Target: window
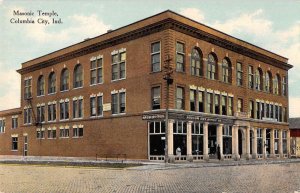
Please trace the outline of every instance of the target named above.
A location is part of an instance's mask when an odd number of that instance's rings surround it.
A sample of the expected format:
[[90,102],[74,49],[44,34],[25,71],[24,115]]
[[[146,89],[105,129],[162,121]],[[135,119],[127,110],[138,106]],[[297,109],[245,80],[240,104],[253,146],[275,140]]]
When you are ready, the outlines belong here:
[[255,89],[259,91],[263,90],[263,73],[261,69],[259,67],[257,70],[256,68],[255,79]]
[[60,128],[60,138],[68,138],[69,136],[69,128],[68,127],[62,128],[64,127]]
[[83,99],[76,99],[74,100],[73,98],[73,118],[82,118],[83,116]]
[[55,139],[56,137],[56,128],[51,128],[53,129],[49,128],[48,129],[48,139]]
[[69,119],[69,101],[64,101],[66,102],[61,102],[60,105],[60,120],[64,120]]
[[48,85],[48,93],[51,94],[52,94],[56,92],[56,76],[54,72],[51,72],[49,76]]
[[249,64],[248,71],[248,84],[249,88],[253,89],[254,87],[254,77],[253,70],[253,66],[250,66]]
[[48,104],[48,121],[55,121],[56,119],[56,103],[50,103],[52,104]]
[[263,153],[264,143],[263,145],[264,141],[263,143],[262,129],[258,128],[257,131],[257,154],[263,154]]
[[266,74],[265,89],[266,92],[272,92],[272,84],[271,86],[272,81],[271,83],[272,78],[272,74],[268,71]]
[[212,93],[207,93],[207,113],[213,113],[213,103],[212,105],[213,101],[213,97],[212,99],[213,95]]
[[45,106],[38,106],[37,109],[37,123],[45,122]]
[[157,87],[153,87],[152,90],[152,94],[151,92],[152,98],[151,96],[152,100],[151,98],[152,104],[152,108],[153,110],[158,109],[162,108],[161,107],[161,95],[160,97],[161,92],[161,88],[159,86]]
[[223,154],[227,155],[232,153],[232,127],[228,125],[224,125],[223,128]]
[[1,118],[3,119],[0,119],[0,133],[4,133],[5,131],[5,119]]
[[270,104],[267,103],[266,106],[266,117],[269,118],[270,118]]
[[261,118],[260,114],[261,116],[261,112],[259,111],[261,111],[260,106],[261,108],[260,102],[256,102],[256,119],[261,119]]
[[73,136],[74,138],[83,137],[83,127],[73,127]]
[[282,120],[282,108],[283,107],[279,106],[279,122],[282,122],[283,118]]
[[176,90],[176,109],[178,109],[183,110],[184,108],[184,89],[181,87],[177,87]]
[[242,64],[241,63],[237,63],[237,68],[236,66],[237,72],[237,84],[238,86],[242,86],[243,84],[243,71]]
[[125,79],[126,73],[126,69],[125,65],[126,59],[126,52],[121,52],[123,53],[119,53],[112,55],[112,80],[114,80]]
[[36,132],[37,136],[37,139],[44,139],[45,137],[45,129],[43,128],[39,128],[36,130],[37,134]]
[[204,92],[203,91],[199,91],[198,94],[198,111],[200,112],[204,112]]
[[287,122],[287,112],[285,107],[282,108],[283,122]]
[[196,90],[190,90],[190,111],[196,111]]
[[243,112],[243,99],[240,99],[239,97],[237,107],[237,112]]
[[60,85],[61,89],[59,90],[64,91],[65,91],[69,89],[69,73],[68,68],[67,70],[66,68],[62,70],[61,77],[61,83],[60,81],[61,87]]
[[73,87],[75,88],[79,88],[83,86],[83,68],[81,64],[77,64],[74,69],[74,82]]
[[152,72],[157,72],[161,70],[160,63],[160,42],[156,42],[151,44],[151,60]]
[[18,128],[18,117],[12,117],[12,129],[14,129]]
[[280,77],[278,73],[277,75],[275,75],[273,82],[273,92],[275,95],[279,95],[280,91],[278,90],[280,89],[279,85]]
[[103,83],[103,59],[101,58],[97,58],[96,60],[92,60],[90,64],[90,77],[91,75],[90,84],[92,85],[96,84]]
[[12,137],[12,150],[16,151],[17,149],[18,151],[18,137]]
[[228,114],[229,116],[233,116],[233,97],[228,97]]
[[270,118],[274,118],[274,108],[273,104],[270,104]]
[[32,79],[30,78],[25,78],[24,85],[24,98],[27,99],[31,98],[32,96]]
[[279,116],[279,106],[275,105],[275,117],[276,121],[279,121],[279,118],[278,120]]
[[283,130],[282,133],[282,146],[283,154],[287,154],[287,148],[288,150],[287,143],[287,131]]
[[31,124],[32,118],[32,108],[25,108],[24,111],[24,124]]
[[227,97],[222,95],[221,97],[222,99],[221,98],[222,111],[222,115],[227,115]]
[[209,54],[208,57],[207,75],[208,79],[214,80],[217,79],[217,65],[216,58],[211,54]]
[[265,117],[265,104],[264,103],[260,103],[261,107],[260,108],[261,112],[260,110],[261,116],[260,114],[260,119],[264,119],[262,118]]
[[214,97],[215,97],[214,106],[215,110],[214,108],[215,113],[214,111],[215,114],[220,114],[220,95],[215,94]]
[[44,76],[42,75],[40,75],[38,79],[37,86],[37,96],[41,96],[45,94],[45,87]]
[[283,96],[287,96],[287,78],[288,77],[284,76],[282,78],[282,92]]
[[191,61],[191,75],[196,76],[202,76],[202,56],[198,50],[198,49],[193,48],[195,49],[192,50]]
[[121,93],[112,94],[112,114],[116,114],[125,113],[126,109],[126,97],[125,92],[119,92]]
[[249,113],[250,118],[254,118],[254,101],[250,100],[249,103],[249,110],[248,115]]
[[231,83],[231,64],[228,58],[224,58],[226,59],[223,59],[222,64],[222,81],[226,83]]
[[95,96],[90,98],[90,116],[102,116],[103,114],[103,96]]
[[177,42],[176,45],[176,71],[183,72],[185,71],[185,47],[183,43]]

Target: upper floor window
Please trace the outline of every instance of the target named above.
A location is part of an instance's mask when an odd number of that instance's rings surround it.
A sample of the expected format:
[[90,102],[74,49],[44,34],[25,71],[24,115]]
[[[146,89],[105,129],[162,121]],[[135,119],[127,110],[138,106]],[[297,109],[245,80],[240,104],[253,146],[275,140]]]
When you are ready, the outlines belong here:
[[90,84],[93,85],[99,83],[103,83],[103,59],[101,58],[97,58],[99,59],[93,60],[91,61],[90,66],[90,77],[91,75]]
[[226,83],[231,83],[231,79],[232,75],[231,74],[232,72],[231,68],[231,64],[228,58],[224,58],[226,59],[223,59],[222,64],[222,81]]
[[5,131],[5,119],[0,119],[0,133],[4,133]]
[[160,66],[161,61],[159,60],[161,60],[160,55],[160,42],[156,42],[151,44],[151,64],[152,72],[157,72],[161,70],[161,64]]
[[25,78],[24,85],[24,98],[27,99],[32,97],[32,79],[30,78],[26,79]]
[[198,76],[202,76],[202,56],[198,50],[199,49],[194,48],[192,51],[191,60],[191,75]]
[[60,102],[60,120],[64,120],[69,119],[69,101],[63,101],[65,102]]
[[216,94],[213,96],[215,97],[214,101],[215,99],[214,104],[214,113],[216,114],[220,114],[220,95]]
[[287,78],[288,77],[284,76],[282,78],[282,92],[283,96],[287,96]]
[[222,95],[221,98],[222,113],[222,115],[227,115],[227,97]]
[[41,96],[45,94],[45,87],[44,76],[42,75],[40,75],[38,79],[37,86],[37,96]]
[[196,90],[190,90],[190,111],[196,111]]
[[126,94],[125,92],[122,92],[118,93],[112,94],[112,114],[114,114],[125,113],[126,111]]
[[90,98],[90,115],[91,117],[96,116],[102,116],[103,114],[103,96],[94,96]]
[[248,112],[249,110],[248,114],[249,113],[250,118],[254,118],[254,101],[250,100],[249,103]]
[[61,76],[60,89],[61,91],[65,91],[69,89],[69,72],[67,68],[66,68],[62,70]]
[[37,109],[37,123],[45,122],[45,106],[38,106]]
[[79,88],[83,86],[83,68],[81,64],[77,64],[74,69],[74,83],[73,87],[75,88]]
[[242,86],[243,84],[243,71],[242,64],[238,62],[236,67],[237,75],[237,84],[238,86]]
[[261,69],[259,67],[257,70],[256,68],[255,79],[255,89],[259,91],[263,90],[263,73]]
[[125,79],[126,77],[126,52],[121,52],[123,53],[119,53],[112,55],[112,80]]
[[279,88],[280,83],[280,79],[281,81],[279,74],[276,74],[273,81],[273,92],[274,94],[279,95],[280,91],[280,86]]
[[268,71],[267,73],[266,71],[265,84],[265,91],[268,92],[272,92],[272,80],[271,82],[272,78],[272,75],[270,71]]
[[184,44],[180,42],[176,42],[176,71],[183,72],[185,71],[185,48]]
[[83,100],[82,98],[80,99],[73,99],[73,118],[82,118],[83,116]]
[[161,90],[160,86],[156,87],[153,87],[152,90],[152,94],[151,92],[152,98],[152,108],[153,110],[158,109],[162,108],[161,107]]
[[228,114],[229,116],[233,116],[233,97],[228,97]]
[[176,90],[176,109],[178,109],[183,110],[184,108],[184,88],[180,87],[177,87]]
[[213,94],[211,93],[207,93],[207,113],[213,113]]
[[254,77],[253,66],[249,65],[248,68],[248,84],[249,88],[253,89],[254,87]]
[[200,112],[204,112],[204,92],[203,91],[199,91],[198,94],[198,111]]
[[24,111],[24,124],[31,124],[32,118],[32,108],[25,108]]
[[240,99],[239,97],[237,107],[237,112],[243,112],[243,99]]
[[48,85],[48,93],[51,94],[52,94],[56,92],[56,76],[54,72],[51,72],[49,76]]
[[73,127],[73,136],[74,138],[83,137],[83,127],[81,126],[82,127],[78,126],[74,126],[76,127]]
[[18,117],[14,117],[13,115],[12,120],[12,129],[18,128]]
[[48,121],[55,121],[56,119],[56,103],[51,103],[53,104],[48,104]]
[[218,79],[217,74],[218,74],[217,71],[217,63],[216,58],[213,54],[209,54],[208,57],[207,73],[207,75],[208,79],[209,79],[213,80]]
[[17,149],[18,151],[18,137],[12,137],[12,150],[16,151]]

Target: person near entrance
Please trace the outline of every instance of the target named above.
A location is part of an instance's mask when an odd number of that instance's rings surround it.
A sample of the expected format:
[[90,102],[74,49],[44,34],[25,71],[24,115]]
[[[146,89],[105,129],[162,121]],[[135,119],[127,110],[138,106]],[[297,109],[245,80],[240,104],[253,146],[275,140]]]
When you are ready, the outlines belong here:
[[179,147],[177,147],[176,152],[176,156],[181,156],[181,148]]
[[217,146],[217,156],[220,161],[221,159],[221,152],[219,144]]

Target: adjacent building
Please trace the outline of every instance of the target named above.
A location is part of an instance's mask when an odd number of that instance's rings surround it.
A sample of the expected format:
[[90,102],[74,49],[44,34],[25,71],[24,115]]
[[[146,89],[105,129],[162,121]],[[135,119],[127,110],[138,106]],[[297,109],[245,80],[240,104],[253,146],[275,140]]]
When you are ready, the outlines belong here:
[[291,148],[290,146],[291,152],[291,156],[294,157],[300,157],[300,119],[299,117],[297,118],[289,118],[290,138],[291,136]]
[[222,159],[241,159],[287,158],[290,152],[288,116],[288,70],[292,67],[286,58],[216,30],[171,11],[166,11],[101,35],[23,63],[22,68],[18,70],[21,76],[21,104],[19,109],[0,112],[0,154],[5,155],[36,156],[97,157],[108,157],[116,155],[125,155],[128,159],[159,160],[190,160],[214,159],[219,148]]

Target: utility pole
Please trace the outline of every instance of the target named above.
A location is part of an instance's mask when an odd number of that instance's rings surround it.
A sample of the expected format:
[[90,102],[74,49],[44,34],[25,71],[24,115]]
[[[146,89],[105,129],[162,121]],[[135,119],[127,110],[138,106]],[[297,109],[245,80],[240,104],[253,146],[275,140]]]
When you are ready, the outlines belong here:
[[168,119],[169,109],[169,87],[172,83],[173,85],[173,79],[171,76],[171,75],[173,72],[173,70],[171,66],[170,65],[171,60],[172,60],[169,55],[167,55],[165,60],[164,61],[164,74],[163,79],[166,80],[166,104],[165,121],[165,162],[167,163],[169,162],[168,151],[168,128],[169,124],[168,123],[169,117]]

